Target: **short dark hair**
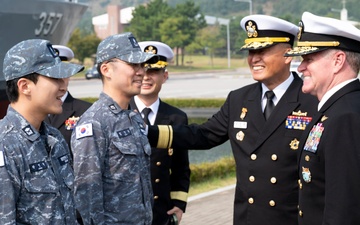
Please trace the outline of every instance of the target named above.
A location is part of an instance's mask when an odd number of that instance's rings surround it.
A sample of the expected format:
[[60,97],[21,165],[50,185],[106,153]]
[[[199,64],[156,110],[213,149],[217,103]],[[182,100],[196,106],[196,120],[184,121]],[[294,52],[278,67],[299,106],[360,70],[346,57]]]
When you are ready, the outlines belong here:
[[38,80],[39,74],[35,73],[33,73],[22,77],[13,79],[13,80],[6,81],[6,93],[8,98],[11,103],[13,102],[17,102],[19,97],[19,92],[17,84],[18,80],[22,78],[25,78],[32,81],[36,84]]

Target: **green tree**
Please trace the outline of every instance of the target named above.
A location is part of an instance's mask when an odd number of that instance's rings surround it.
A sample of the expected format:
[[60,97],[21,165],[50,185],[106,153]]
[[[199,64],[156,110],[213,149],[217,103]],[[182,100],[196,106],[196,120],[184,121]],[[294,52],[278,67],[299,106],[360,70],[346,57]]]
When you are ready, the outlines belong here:
[[143,5],[136,7],[133,13],[133,17],[131,21],[130,26],[125,30],[132,32],[136,38],[140,41],[154,40],[155,41],[161,41],[161,35],[159,31],[161,25],[171,14],[171,8],[165,3],[161,0],[154,0],[145,6]]
[[226,42],[225,38],[221,35],[220,27],[217,23],[217,25],[209,26],[199,31],[197,36],[195,40],[196,43],[204,49],[206,49],[206,51],[210,58],[210,63],[213,68],[213,59],[217,50],[226,46]]
[[179,64],[179,57],[178,59],[179,51],[179,46],[182,46],[185,41],[191,37],[181,28],[182,20],[185,18],[177,17],[171,17],[167,19],[160,25],[160,29],[161,39],[163,42],[168,44],[169,46],[176,47],[176,54],[175,52],[176,60],[176,66],[180,65]]
[[76,28],[78,29],[75,29],[68,43],[68,47],[70,47],[74,52],[75,56],[79,61],[83,63],[84,59],[93,55],[96,54],[97,47],[101,40],[99,38],[98,39],[94,33],[86,35],[82,35],[80,29]]
[[180,45],[176,46],[177,48],[181,50],[181,57],[182,55],[181,61],[181,65],[184,65],[185,48],[186,46],[191,44],[195,39],[198,30],[202,29],[202,28],[206,27],[206,22],[203,15],[200,12],[200,7],[195,6],[195,3],[192,1],[187,1],[183,4],[178,4],[175,9],[175,17],[183,18],[179,20],[180,24],[178,26],[180,30],[182,30],[183,34],[188,36],[188,38],[183,41]]
[[136,38],[140,41],[152,40],[165,42],[170,46],[177,49],[176,60],[176,65],[179,65],[178,61],[179,49],[182,54],[182,66],[184,63],[184,51],[185,47],[194,41],[197,31],[207,25],[206,24],[204,19],[200,12],[200,8],[195,6],[194,2],[188,1],[183,4],[179,4],[174,8],[172,8],[166,3],[161,0],[153,0],[147,6],[141,5],[136,8],[133,14],[133,18],[127,30],[133,33]]

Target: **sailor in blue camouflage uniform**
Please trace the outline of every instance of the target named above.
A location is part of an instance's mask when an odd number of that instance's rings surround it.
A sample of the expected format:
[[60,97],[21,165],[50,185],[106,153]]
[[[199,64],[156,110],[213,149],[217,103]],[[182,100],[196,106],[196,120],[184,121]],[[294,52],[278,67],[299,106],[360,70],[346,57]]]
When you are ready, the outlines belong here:
[[304,80],[302,91],[317,97],[319,101],[317,114],[315,114],[312,121],[307,128],[299,147],[301,151],[298,170],[300,178],[299,183],[299,202],[298,213],[299,225],[360,225],[360,194],[359,190],[360,185],[360,84],[358,77],[360,66],[360,30],[348,22],[327,17],[318,16],[304,11],[299,28],[299,40],[296,47],[285,55],[290,56],[301,56],[303,60],[297,70],[303,74]]
[[72,192],[73,188],[74,176],[71,166],[71,161],[69,149],[61,133],[56,129],[43,122],[48,113],[62,113],[62,107],[61,96],[65,94],[66,87],[64,79],[81,71],[83,66],[62,62],[50,43],[46,40],[34,39],[19,42],[7,52],[4,59],[3,71],[7,87],[6,91],[10,102],[6,115],[0,122],[0,181],[1,185],[0,194],[0,212],[1,224],[33,224],[69,225],[76,224],[75,205]]
[[141,116],[138,112],[129,110],[130,98],[140,93],[142,81],[145,71],[144,67],[145,63],[155,63],[159,56],[149,53],[142,52],[134,36],[130,32],[111,36],[103,40],[99,45],[97,51],[97,63],[103,86],[103,90],[98,100],[83,114],[73,132],[71,139],[71,146],[74,156],[75,188],[75,198],[76,204],[85,224],[95,224],[150,225],[152,221],[152,205],[153,197],[150,176],[150,160],[151,148],[145,134],[145,125]]
[[[188,192],[190,184],[190,173],[188,151],[184,149],[162,149],[152,148],[151,161],[151,175],[154,198],[153,213],[153,225],[164,225],[177,224],[181,222],[182,216],[185,211],[187,203]],[[156,41],[139,42],[141,49],[145,52],[150,52],[159,56],[159,61],[154,64],[147,64],[146,67],[147,68],[142,85],[140,94],[131,99],[130,103],[131,109],[136,109],[143,114],[144,120],[148,124],[188,124],[188,119],[186,113],[175,107],[164,102],[159,98],[159,94],[163,85],[169,77],[167,66],[174,56],[172,49],[167,44]],[[147,109],[151,113],[145,113]]]

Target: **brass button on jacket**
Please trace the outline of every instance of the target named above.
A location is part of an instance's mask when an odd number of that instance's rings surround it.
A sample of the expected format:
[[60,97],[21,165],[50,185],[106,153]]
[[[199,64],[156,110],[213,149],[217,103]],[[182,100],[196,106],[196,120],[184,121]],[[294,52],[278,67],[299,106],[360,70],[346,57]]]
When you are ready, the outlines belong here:
[[278,157],[277,156],[276,154],[272,154],[271,159],[274,161],[276,161]]
[[276,205],[276,204],[274,200],[270,200],[269,203],[270,206],[273,207]]
[[250,176],[249,179],[250,182],[254,182],[255,181],[255,177],[254,176]]
[[303,214],[302,210],[299,210],[299,216],[302,217],[303,215]]
[[257,159],[257,155],[256,154],[252,154],[251,157],[252,160],[256,160]]
[[254,203],[254,199],[253,198],[249,198],[248,201],[251,205],[252,204]]
[[278,181],[277,180],[275,177],[272,177],[270,180],[271,183],[274,184]]

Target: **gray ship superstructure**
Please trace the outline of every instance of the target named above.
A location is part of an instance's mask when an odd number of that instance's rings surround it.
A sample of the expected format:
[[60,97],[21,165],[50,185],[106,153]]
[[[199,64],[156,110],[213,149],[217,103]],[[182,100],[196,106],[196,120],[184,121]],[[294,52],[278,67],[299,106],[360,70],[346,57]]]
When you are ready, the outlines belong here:
[[23,40],[37,38],[49,40],[52,44],[58,44],[65,45],[69,41],[71,34],[79,21],[87,9],[87,5],[68,0],[0,0],[1,5],[0,10],[0,28],[1,32],[0,39],[0,106],[0,118],[2,118],[7,107],[6,100],[4,75],[2,73],[3,60],[6,53],[13,45]]

